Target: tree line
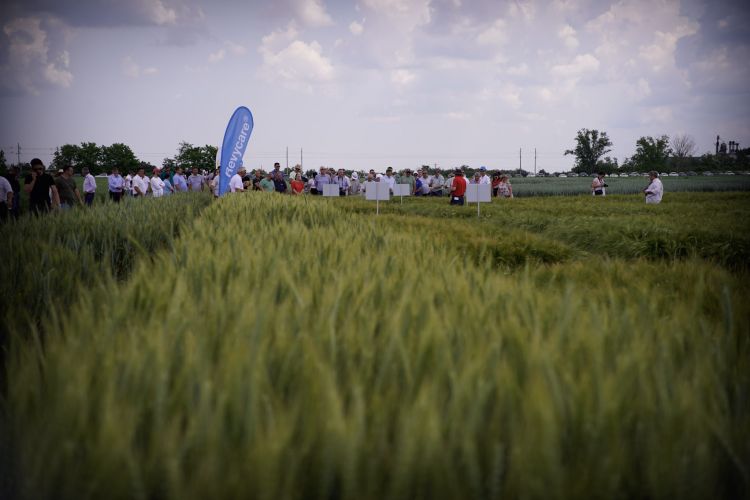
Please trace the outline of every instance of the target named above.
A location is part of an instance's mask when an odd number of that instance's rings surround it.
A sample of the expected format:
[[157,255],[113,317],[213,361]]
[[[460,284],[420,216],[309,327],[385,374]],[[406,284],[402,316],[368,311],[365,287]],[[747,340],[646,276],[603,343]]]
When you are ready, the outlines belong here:
[[[56,170],[68,165],[73,165],[75,173],[79,173],[84,167],[89,169],[92,174],[108,173],[115,167],[126,172],[140,168],[152,169],[156,166],[138,158],[130,147],[123,143],[115,143],[108,146],[104,145],[99,145],[93,142],[82,142],[78,144],[66,144],[56,148],[51,162],[48,166],[48,170]],[[174,157],[163,158],[162,166],[187,168],[195,166],[203,170],[214,170],[217,147],[209,145],[201,146],[196,146],[184,141],[179,144],[177,152]],[[0,170],[4,171],[8,168],[4,151],[0,150]],[[23,164],[21,169],[28,168],[28,164]]]
[[750,165],[750,148],[739,150],[736,155],[706,153],[698,157],[694,156],[697,149],[694,139],[685,133],[671,138],[666,134],[657,137],[643,136],[637,140],[635,153],[620,164],[617,159],[605,155],[611,151],[612,143],[606,132],[585,128],[578,131],[575,140],[576,146],[563,154],[575,156],[575,165],[572,171],[578,173],[587,173],[602,172],[606,174],[632,172],[644,172],[655,170],[660,172],[669,171],[683,172],[692,171],[696,172],[718,170],[747,169]]

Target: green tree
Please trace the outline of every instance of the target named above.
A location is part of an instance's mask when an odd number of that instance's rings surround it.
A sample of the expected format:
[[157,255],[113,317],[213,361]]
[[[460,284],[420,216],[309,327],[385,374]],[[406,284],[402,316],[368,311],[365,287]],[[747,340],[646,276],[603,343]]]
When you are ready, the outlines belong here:
[[193,167],[197,167],[201,170],[213,170],[215,167],[216,154],[218,149],[216,146],[206,145],[202,147],[192,145],[192,144],[182,141],[179,146],[177,154],[174,158],[174,162],[177,166],[188,169]]
[[77,148],[73,163],[78,171],[84,167],[88,167],[93,175],[101,172],[101,161],[102,153],[101,148],[92,142],[82,142],[80,146]]
[[101,166],[105,172],[110,172],[114,167],[118,167],[122,173],[138,168],[139,162],[131,148],[123,143],[115,143],[109,146],[103,146],[101,149]]
[[588,173],[592,174],[600,172],[609,175],[618,171],[619,167],[617,158],[611,158],[608,156],[603,159],[598,161],[595,169]]
[[612,143],[608,137],[606,132],[600,132],[597,130],[582,129],[577,132],[576,141],[576,147],[572,150],[565,150],[564,155],[574,155],[576,159],[573,171],[577,173],[591,173],[596,169],[598,160],[611,150]]
[[72,144],[65,144],[55,149],[51,165],[56,170],[62,168],[67,165],[75,165],[76,161],[79,156],[79,146]]
[[4,150],[0,150],[0,171],[1,169],[3,173],[7,171],[7,165]]
[[631,161],[636,171],[643,172],[653,170],[661,172],[667,169],[669,157],[672,153],[669,136],[665,135],[656,138],[649,136],[638,139],[636,143],[636,153],[631,157]]

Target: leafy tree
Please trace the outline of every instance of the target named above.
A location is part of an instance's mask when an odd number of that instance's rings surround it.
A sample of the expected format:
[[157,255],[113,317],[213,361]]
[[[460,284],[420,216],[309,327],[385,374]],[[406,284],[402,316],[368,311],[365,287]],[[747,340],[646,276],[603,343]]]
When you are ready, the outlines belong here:
[[139,162],[131,148],[123,143],[115,143],[109,146],[105,146],[101,147],[101,166],[105,172],[110,172],[114,167],[118,167],[121,171],[126,172],[138,167]]
[[172,158],[164,158],[162,162],[162,167],[166,169],[167,168],[168,168],[172,171],[174,171],[176,164],[175,160]]
[[611,151],[612,144],[606,132],[600,132],[597,130],[582,129],[577,132],[576,141],[576,147],[572,150],[567,150],[563,153],[566,155],[570,154],[576,156],[575,166],[573,171],[579,173],[583,172],[590,173],[596,170],[597,163],[602,156]]
[[0,168],[4,173],[7,169],[7,165],[4,150],[0,150]]
[[664,171],[668,165],[668,160],[672,152],[670,145],[670,140],[666,134],[656,138],[649,136],[640,138],[636,143],[636,153],[631,157],[631,161],[637,171],[647,171],[651,170]]
[[50,167],[56,170],[62,168],[66,165],[75,165],[79,154],[79,146],[71,144],[67,144],[55,149]]
[[202,147],[195,146],[182,140],[179,146],[177,154],[174,158],[175,165],[184,168],[188,168],[196,167],[202,170],[212,170],[215,168],[216,156],[218,149],[216,146],[206,145]]
[[675,161],[675,165],[678,170],[687,170],[687,167],[691,159],[697,148],[695,142],[691,136],[687,134],[681,134],[672,138],[671,145]]
[[591,174],[601,172],[608,175],[617,172],[619,168],[617,157],[613,159],[608,156],[601,160],[598,161],[595,169],[587,173]]
[[88,167],[93,175],[101,171],[101,165],[102,151],[94,142],[82,142],[80,146],[76,148],[76,153],[73,162],[79,172],[82,167]]

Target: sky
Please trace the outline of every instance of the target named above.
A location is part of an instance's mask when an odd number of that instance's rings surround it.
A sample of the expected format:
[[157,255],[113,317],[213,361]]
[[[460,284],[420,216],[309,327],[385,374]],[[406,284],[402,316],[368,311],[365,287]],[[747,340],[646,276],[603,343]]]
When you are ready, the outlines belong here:
[[55,147],[69,142],[128,143],[140,159],[156,164],[176,153],[179,142],[220,145],[227,122],[235,108],[243,104],[253,111],[255,126],[243,163],[249,168],[268,167],[275,161],[299,163],[301,150],[305,169],[321,166],[380,170],[428,165],[503,168],[535,168],[550,171],[570,170],[575,159],[562,153],[573,148],[577,130],[584,128],[606,131],[614,144],[609,155],[621,161],[634,153],[636,140],[643,136],[690,134],[695,140],[698,154],[713,151],[716,135],[750,147],[750,10],[746,1],[648,0],[491,0],[302,0],[252,1],[162,0],[5,0],[0,8],[0,146],[14,163],[20,143],[22,162],[37,156],[48,162]]

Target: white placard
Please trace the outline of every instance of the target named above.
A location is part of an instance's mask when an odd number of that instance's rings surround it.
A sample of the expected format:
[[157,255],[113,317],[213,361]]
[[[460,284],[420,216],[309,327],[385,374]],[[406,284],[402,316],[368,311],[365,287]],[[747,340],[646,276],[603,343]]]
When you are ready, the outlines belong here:
[[393,194],[395,196],[410,196],[411,194],[411,186],[408,184],[396,184],[394,185]]
[[323,196],[326,197],[338,197],[340,193],[339,192],[339,188],[338,184],[324,184],[323,187]]
[[468,184],[466,190],[466,199],[467,203],[491,203],[491,185],[487,184]]
[[373,201],[388,201],[390,198],[390,190],[387,184],[383,182],[374,182],[365,182],[364,184],[365,188],[366,200]]

